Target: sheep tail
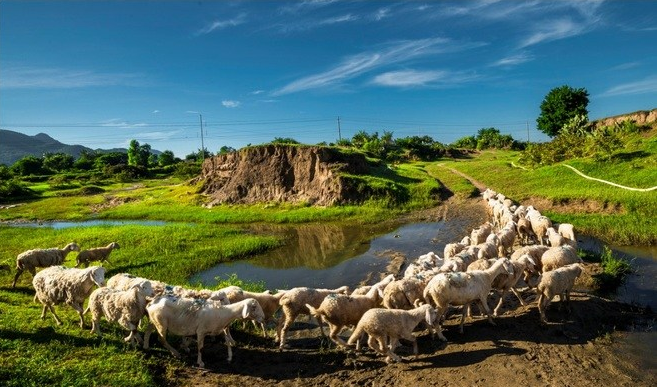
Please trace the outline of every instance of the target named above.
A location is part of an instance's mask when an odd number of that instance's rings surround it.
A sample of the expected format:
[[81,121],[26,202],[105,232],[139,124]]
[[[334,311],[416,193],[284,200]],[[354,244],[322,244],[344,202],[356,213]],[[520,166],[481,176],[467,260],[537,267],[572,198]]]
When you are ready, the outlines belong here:
[[307,303],[306,306],[309,310],[311,315],[318,319],[318,320],[321,319],[321,312],[316,308],[308,304]]

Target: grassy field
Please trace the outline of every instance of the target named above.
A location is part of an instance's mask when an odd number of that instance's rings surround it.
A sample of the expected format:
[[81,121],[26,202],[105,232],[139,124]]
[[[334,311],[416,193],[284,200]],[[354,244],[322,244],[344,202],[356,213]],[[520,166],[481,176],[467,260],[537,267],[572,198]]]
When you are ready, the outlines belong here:
[[[582,232],[600,237],[608,243],[620,245],[651,245],[657,243],[657,191],[644,192],[630,191],[582,178],[569,169],[559,164],[532,169],[525,169],[518,167],[518,152],[506,151],[486,151],[471,159],[445,160],[440,163],[448,168],[453,168],[466,174],[512,199],[525,204],[533,204],[554,221],[572,223]],[[566,162],[589,176],[637,188],[646,188],[657,185],[656,171],[657,163],[654,158],[647,158],[641,161],[631,160],[606,163],[595,163],[589,160],[576,160]],[[541,208],[538,199],[549,204],[548,208]],[[630,165],[641,164],[641,168]]]
[[[201,207],[208,199],[197,193],[199,187],[188,185],[176,179],[104,184],[102,194],[78,195],[69,190],[56,190],[44,183],[33,185],[44,197],[0,212],[0,221],[35,220],[141,219],[176,222],[162,226],[125,225],[119,228],[102,226],[61,229],[0,227],[0,263],[11,266],[12,272],[0,271],[0,384],[12,386],[68,385],[154,386],[163,384],[179,369],[188,365],[173,358],[161,348],[145,351],[129,349],[122,341],[123,333],[118,327],[102,323],[104,337],[100,339],[76,326],[77,314],[69,307],[56,307],[65,324],[57,327],[50,315],[42,322],[40,305],[32,301],[34,294],[29,273],[23,274],[16,289],[10,289],[16,256],[19,252],[36,247],[61,247],[74,240],[83,247],[103,246],[114,240],[123,247],[111,253],[107,278],[122,271],[179,285],[194,286],[188,282],[191,275],[220,263],[249,256],[272,248],[283,242],[276,238],[244,232],[239,225],[257,222],[273,223],[340,222],[372,223],[394,218],[409,211],[436,206],[442,196],[452,194],[463,198],[475,196],[478,190],[468,180],[451,172],[448,168],[457,169],[518,201],[531,203],[538,198],[553,204],[545,213],[557,222],[572,222],[580,231],[603,237],[610,244],[655,244],[657,232],[657,192],[641,193],[626,191],[582,179],[567,168],[557,165],[528,170],[516,168],[518,154],[514,152],[484,152],[475,158],[406,164],[380,168],[373,176],[359,177],[369,190],[386,192],[387,197],[360,205],[319,208],[301,204],[222,205],[211,208]],[[605,167],[582,159],[568,163],[590,175],[632,186],[654,186],[655,165],[644,158],[628,157]],[[77,253],[71,253],[64,264],[72,267]],[[247,287],[259,285],[241,283],[236,277],[231,282]],[[558,210],[565,203],[568,213]]]
[[[55,385],[78,386],[101,385],[124,386],[154,386],[164,384],[177,369],[188,366],[184,363],[174,359],[161,348],[145,351],[129,349],[122,341],[123,332],[115,326],[102,323],[104,337],[100,339],[76,326],[77,313],[67,306],[56,307],[65,325],[57,327],[49,314],[42,322],[40,304],[33,302],[32,275],[23,273],[15,290],[10,288],[17,254],[31,248],[62,247],[73,240],[85,248],[106,245],[113,240],[123,246],[111,253],[106,278],[123,271],[172,284],[190,286],[189,279],[193,274],[221,263],[253,255],[276,246],[283,241],[270,236],[256,235],[242,231],[240,225],[257,222],[276,223],[292,223],[341,221],[363,223],[377,222],[393,218],[414,209],[434,206],[439,202],[437,181],[423,170],[423,166],[403,165],[391,170],[385,167],[362,181],[374,190],[384,190],[388,197],[359,206],[317,208],[306,205],[274,204],[252,205],[224,205],[207,208],[201,206],[208,198],[197,193],[199,187],[188,185],[176,179],[104,184],[103,193],[92,195],[74,195],[79,188],[54,189],[45,183],[35,183],[32,188],[43,193],[43,198],[0,211],[0,221],[28,221],[108,219],[143,219],[176,222],[162,226],[127,225],[119,227],[102,226],[69,228],[57,230],[50,228],[21,228],[0,226],[0,237],[3,241],[0,262],[12,268],[11,272],[0,271],[0,384],[10,386],[34,386]],[[234,277],[216,287],[234,284],[262,291],[265,284],[245,284]],[[76,252],[67,257],[65,266],[74,266]]]

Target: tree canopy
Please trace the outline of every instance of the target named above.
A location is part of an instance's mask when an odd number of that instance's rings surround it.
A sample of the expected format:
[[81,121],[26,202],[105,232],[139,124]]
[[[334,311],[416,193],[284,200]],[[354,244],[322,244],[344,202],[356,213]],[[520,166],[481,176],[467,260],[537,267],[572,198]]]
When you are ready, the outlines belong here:
[[589,95],[587,90],[583,88],[576,89],[566,85],[551,89],[540,105],[541,113],[537,119],[537,123],[538,129],[552,137],[557,136],[564,126],[574,117],[578,115],[583,115],[588,118],[588,112],[587,108],[589,101],[588,97]]

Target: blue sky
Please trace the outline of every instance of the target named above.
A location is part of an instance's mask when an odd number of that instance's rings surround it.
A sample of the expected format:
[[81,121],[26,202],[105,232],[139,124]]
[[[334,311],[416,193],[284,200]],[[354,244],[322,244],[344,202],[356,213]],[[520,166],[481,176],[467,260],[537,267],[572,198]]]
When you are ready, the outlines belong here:
[[589,117],[593,119],[657,107],[657,1],[421,1],[399,2],[309,0],[292,2],[266,1],[105,2],[59,1],[40,2],[0,1],[0,127],[32,135],[42,131],[63,142],[97,148],[125,147],[132,138],[157,150],[171,150],[181,158],[201,147],[199,113],[203,114],[205,147],[213,153],[225,145],[236,148],[270,141],[276,137],[290,137],[304,143],[335,142],[338,138],[338,116],[342,138],[350,138],[358,131],[377,132],[392,131],[395,138],[426,134],[445,144],[489,126],[523,140],[538,140],[547,138],[535,129],[540,103],[550,89],[563,85],[586,88],[590,92]]

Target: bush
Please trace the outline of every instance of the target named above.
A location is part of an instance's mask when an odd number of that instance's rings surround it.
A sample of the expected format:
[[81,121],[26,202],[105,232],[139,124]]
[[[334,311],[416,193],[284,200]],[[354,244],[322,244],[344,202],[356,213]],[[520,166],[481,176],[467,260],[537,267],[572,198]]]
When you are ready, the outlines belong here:
[[182,162],[175,165],[174,176],[178,177],[182,179],[187,179],[195,177],[201,174],[201,165],[196,163]]
[[5,181],[0,181],[0,202],[8,202],[17,199],[28,198],[36,196],[35,192],[27,187],[17,179],[13,179]]

